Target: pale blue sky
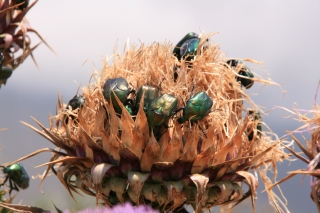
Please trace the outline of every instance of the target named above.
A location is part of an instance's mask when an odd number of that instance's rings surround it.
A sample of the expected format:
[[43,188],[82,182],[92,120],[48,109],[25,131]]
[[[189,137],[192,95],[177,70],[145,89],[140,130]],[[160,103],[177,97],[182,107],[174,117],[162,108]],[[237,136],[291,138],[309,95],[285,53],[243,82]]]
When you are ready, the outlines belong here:
[[[188,32],[193,31],[199,33],[202,29],[205,33],[218,32],[218,34],[212,37],[212,41],[219,44],[228,57],[251,58],[264,62],[264,68],[270,73],[269,77],[281,85],[287,91],[284,97],[280,88],[275,86],[263,87],[257,83],[247,91],[255,102],[269,109],[277,105],[291,108],[295,101],[301,108],[308,109],[312,106],[319,78],[320,39],[320,0],[301,1],[297,0],[269,1],[216,1],[110,1],[102,0],[90,1],[72,0],[66,1],[40,0],[27,16],[30,23],[58,53],[58,58],[43,45],[33,53],[41,69],[40,73],[29,57],[15,72],[5,85],[0,90],[0,128],[6,127],[10,129],[0,133],[0,142],[2,146],[0,161],[7,162],[30,153],[34,150],[52,145],[19,122],[21,120],[34,124],[29,116],[33,116],[48,127],[47,117],[49,113],[55,114],[58,90],[66,101],[73,97],[78,87],[76,82],[86,85],[93,70],[93,63],[84,61],[91,60],[98,69],[102,67],[101,60],[107,55],[111,55],[116,44],[121,52],[126,41],[130,37],[130,42],[150,44],[155,41],[160,42],[168,40],[175,44]],[[301,187],[301,176],[283,185],[283,191],[288,199],[290,212],[315,212],[316,209],[309,196],[309,182],[308,177]],[[283,135],[285,130],[292,130],[301,124],[285,117],[281,110],[275,110],[263,119],[279,136]],[[40,202],[49,198],[62,209],[68,205],[63,202],[67,197],[66,192],[52,176],[45,181],[44,190],[45,194]],[[31,180],[30,190],[20,192],[17,201],[23,198],[24,204],[31,204],[35,196],[41,196],[38,188],[39,180]],[[43,154],[24,162],[26,168],[35,174],[44,170],[31,168],[49,160],[51,154]],[[287,171],[305,167],[303,163],[295,162],[288,166],[288,162],[283,162],[279,168],[279,178],[283,177]],[[258,207],[268,206],[265,194],[259,194],[264,189],[260,187],[258,193]],[[265,75],[261,68],[252,70],[260,75]],[[34,43],[39,40],[32,36]],[[55,195],[48,195],[50,191]],[[255,95],[259,91],[259,96]]]

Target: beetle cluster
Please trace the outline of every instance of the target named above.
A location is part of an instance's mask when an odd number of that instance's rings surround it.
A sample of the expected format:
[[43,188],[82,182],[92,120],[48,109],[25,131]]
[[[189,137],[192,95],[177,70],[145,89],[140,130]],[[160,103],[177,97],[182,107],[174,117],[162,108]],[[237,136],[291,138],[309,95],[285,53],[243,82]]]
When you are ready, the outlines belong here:
[[169,119],[175,116],[179,111],[183,110],[182,116],[178,120],[179,123],[183,123],[189,121],[193,123],[203,119],[210,111],[213,104],[213,102],[205,92],[199,92],[190,97],[187,101],[184,107],[178,109],[179,102],[177,98],[167,93],[161,94],[158,88],[146,85],[139,88],[137,92],[134,90],[129,88],[128,83],[125,79],[120,77],[120,78],[107,79],[103,87],[103,95],[107,102],[112,104],[116,113],[121,114],[121,108],[119,105],[118,101],[123,104],[131,116],[137,115],[143,97],[143,109],[146,116],[150,128],[157,132],[159,132],[162,126],[167,127]]
[[19,163],[15,163],[6,167],[4,166],[0,166],[1,169],[2,167],[3,172],[6,176],[4,181],[0,186],[2,186],[8,181],[9,181],[10,187],[9,193],[10,195],[13,190],[19,191],[19,187],[21,189],[25,189],[29,187],[29,177],[26,171],[23,166]]
[[[191,33],[186,34],[175,46],[173,50],[173,55],[179,60],[177,61],[185,60],[188,64],[188,65],[191,69],[191,61],[195,59],[195,57],[198,53],[198,49],[200,41],[200,39],[199,35],[193,32],[189,32]],[[237,81],[241,83],[241,85],[248,89],[252,86],[254,82],[252,79],[254,76],[253,74],[247,66],[240,60],[231,59],[226,62],[230,67],[235,68],[239,68],[239,73],[238,71],[239,76],[236,77]],[[174,77],[175,81],[178,78],[178,74],[176,70],[174,73]],[[207,49],[204,45],[203,50]]]

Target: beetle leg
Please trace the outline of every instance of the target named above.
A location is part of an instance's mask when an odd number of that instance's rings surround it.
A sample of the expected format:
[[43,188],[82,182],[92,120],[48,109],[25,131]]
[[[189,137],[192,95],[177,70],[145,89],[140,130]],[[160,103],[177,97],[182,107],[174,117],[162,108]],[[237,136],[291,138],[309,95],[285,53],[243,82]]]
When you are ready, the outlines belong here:
[[0,183],[0,187],[4,185],[7,181],[9,177],[9,175],[7,175],[3,183],[1,185]]
[[11,193],[14,189],[15,190],[18,192],[19,190],[15,183],[13,183],[11,178],[9,178],[10,187],[9,194],[10,198],[11,197]]

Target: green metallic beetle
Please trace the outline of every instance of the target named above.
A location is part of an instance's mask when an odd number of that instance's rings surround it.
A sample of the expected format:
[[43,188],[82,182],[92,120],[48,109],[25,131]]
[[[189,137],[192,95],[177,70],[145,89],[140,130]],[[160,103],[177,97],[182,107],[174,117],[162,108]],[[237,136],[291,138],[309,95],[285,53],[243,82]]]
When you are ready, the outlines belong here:
[[0,89],[2,84],[4,84],[5,85],[7,81],[8,78],[12,75],[13,71],[13,69],[7,66],[3,66],[2,64],[4,60],[4,57],[2,53],[2,49],[0,49]]
[[192,38],[183,43],[183,44],[180,49],[180,52],[181,58],[187,60],[185,61],[190,61],[194,59],[194,58],[197,54],[197,52],[200,40],[199,38]]
[[19,187],[21,189],[25,189],[29,187],[29,177],[26,171],[23,166],[19,163],[15,163],[11,165],[6,167],[2,166],[0,166],[0,168],[3,168],[3,173],[7,175],[6,176],[5,181],[1,184],[0,185],[0,186],[4,185],[9,179],[10,186],[10,190],[9,193],[10,195],[13,190],[19,191]]
[[108,79],[105,83],[103,89],[103,94],[105,99],[110,103],[109,101],[111,100],[114,108],[117,113],[120,114],[121,114],[121,109],[118,103],[115,98],[114,94],[116,95],[121,102],[125,105],[127,105],[127,97],[132,90],[129,89],[128,83],[124,78],[120,77],[121,78],[116,78]]
[[177,111],[183,109],[183,115],[178,120],[179,123],[183,123],[187,121],[193,122],[197,122],[198,120],[202,120],[210,111],[213,104],[213,102],[207,94],[206,92],[198,92],[189,99],[186,103],[185,107],[182,108]]
[[247,89],[251,88],[254,83],[254,81],[250,79],[239,77],[242,76],[244,76],[250,78],[254,78],[254,76],[250,69],[246,67],[244,63],[240,60],[231,59],[226,62],[228,64],[232,67],[242,66],[241,70],[238,73],[240,76],[237,76],[237,81],[241,83],[241,85],[245,87]]
[[13,69],[7,66],[0,66],[0,89],[2,84],[4,84],[5,85],[7,81],[8,78],[12,75],[13,71]]
[[176,56],[179,61],[180,61],[182,56],[181,53],[181,48],[184,43],[189,40],[194,38],[198,38],[199,36],[199,35],[193,32],[191,32],[189,33],[182,38],[176,45],[173,50],[173,55]]
[[[190,61],[194,60],[196,55],[201,53],[198,53],[198,48],[200,41],[199,35],[193,32],[190,32],[180,40],[173,50],[173,54],[180,62],[183,58],[185,60],[188,68],[192,68],[192,62]],[[175,83],[178,78],[179,74],[178,75],[179,69],[179,65],[174,66],[174,79]],[[201,46],[202,51],[206,50],[206,45]]]
[[[253,121],[257,121],[257,127],[256,125],[257,132],[257,136],[261,137],[262,128],[262,124],[261,122],[262,120],[260,112],[252,110],[248,110],[248,116],[251,116],[251,120]],[[250,141],[252,140],[254,135],[254,131],[252,130],[251,130],[248,135],[248,140]]]
[[84,97],[81,95],[75,95],[68,103],[67,108],[68,110],[70,106],[72,110],[78,109],[79,108],[83,106],[84,106],[85,102],[85,97]]
[[148,107],[147,113],[147,117],[148,123],[150,127],[159,127],[166,124],[170,117],[175,114],[175,111],[178,105],[178,101],[177,98],[171,95],[167,94],[163,94],[151,103],[150,107]]
[[143,110],[144,108],[144,112],[147,112],[149,107],[151,106],[151,103],[159,97],[159,91],[157,88],[150,86],[142,86],[138,91],[136,97],[136,109],[138,112],[140,105],[141,99],[144,92],[144,105]]
[[[237,81],[240,81],[242,86],[243,86],[247,89],[251,88],[254,83],[254,81],[250,79],[239,77],[237,77]],[[249,68],[246,67],[244,68],[243,69],[239,71],[239,75],[240,75],[250,78],[254,78],[254,76],[252,72],[251,72]]]
[[[68,110],[75,110],[84,106],[85,102],[85,97],[84,97],[81,95],[75,95],[68,103],[67,107],[65,108]],[[65,123],[68,124],[69,119],[67,115],[64,118]],[[73,121],[75,118],[75,116],[71,114],[68,116],[70,116]]]

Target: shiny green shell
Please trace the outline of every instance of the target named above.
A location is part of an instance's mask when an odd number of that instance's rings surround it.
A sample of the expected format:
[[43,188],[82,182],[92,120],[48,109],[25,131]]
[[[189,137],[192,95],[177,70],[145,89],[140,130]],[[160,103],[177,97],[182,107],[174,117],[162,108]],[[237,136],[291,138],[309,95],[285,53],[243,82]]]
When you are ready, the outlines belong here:
[[186,106],[183,109],[183,116],[177,120],[179,123],[183,123],[187,121],[194,122],[200,120],[202,120],[210,111],[213,104],[213,102],[207,94],[206,92],[199,92],[194,95],[186,102]]
[[2,81],[6,82],[7,79],[12,75],[13,71],[13,69],[9,67],[5,66],[0,66],[0,81]]
[[10,180],[14,182],[19,188],[24,189],[28,188],[29,186],[29,177],[26,171],[23,166],[19,163],[15,163],[5,168],[4,167],[3,172],[8,175]]
[[[237,78],[237,81],[240,81],[241,85],[245,87],[247,89],[251,88],[254,83],[254,81],[250,79],[240,77],[239,75]],[[240,70],[238,74],[242,76],[244,76],[250,78],[254,78],[254,76],[252,72],[251,72],[249,68],[245,67],[244,68]]]
[[68,103],[67,108],[68,110],[70,105],[71,107],[71,109],[74,110],[81,107],[82,106],[84,106],[85,102],[85,97],[84,97],[81,95],[75,95]]
[[228,64],[232,67],[237,67],[238,65],[242,65],[242,69],[237,73],[241,76],[237,76],[237,81],[241,83],[241,85],[248,89],[254,84],[254,81],[250,79],[240,77],[243,76],[250,78],[254,78],[254,75],[249,68],[247,68],[245,64],[240,60],[231,59],[226,62]]
[[136,109],[139,110],[141,99],[144,92],[144,110],[146,113],[148,109],[151,105],[151,103],[159,97],[159,91],[157,88],[150,86],[142,86],[138,91],[136,97]]
[[185,61],[189,61],[193,60],[195,55],[197,55],[198,46],[200,41],[200,39],[198,38],[192,38],[183,43],[183,44],[180,49],[180,52],[181,58],[187,60]]
[[148,109],[147,114],[147,118],[149,126],[154,127],[160,126],[166,123],[173,114],[178,105],[178,101],[177,98],[171,95],[167,94],[164,94],[160,96],[160,97],[153,101]]
[[181,53],[181,46],[187,41],[194,38],[198,38],[199,35],[193,32],[189,32],[191,33],[186,34],[176,45],[173,50],[173,55],[177,57],[178,60],[181,60],[182,55],[181,55],[180,51]]
[[128,84],[128,83],[124,78],[120,77],[121,78],[116,78],[108,79],[105,83],[103,89],[103,94],[105,99],[110,103],[110,99],[111,100],[115,110],[117,113],[121,114],[121,109],[118,103],[115,98],[114,93],[122,103],[125,104],[130,90]]

